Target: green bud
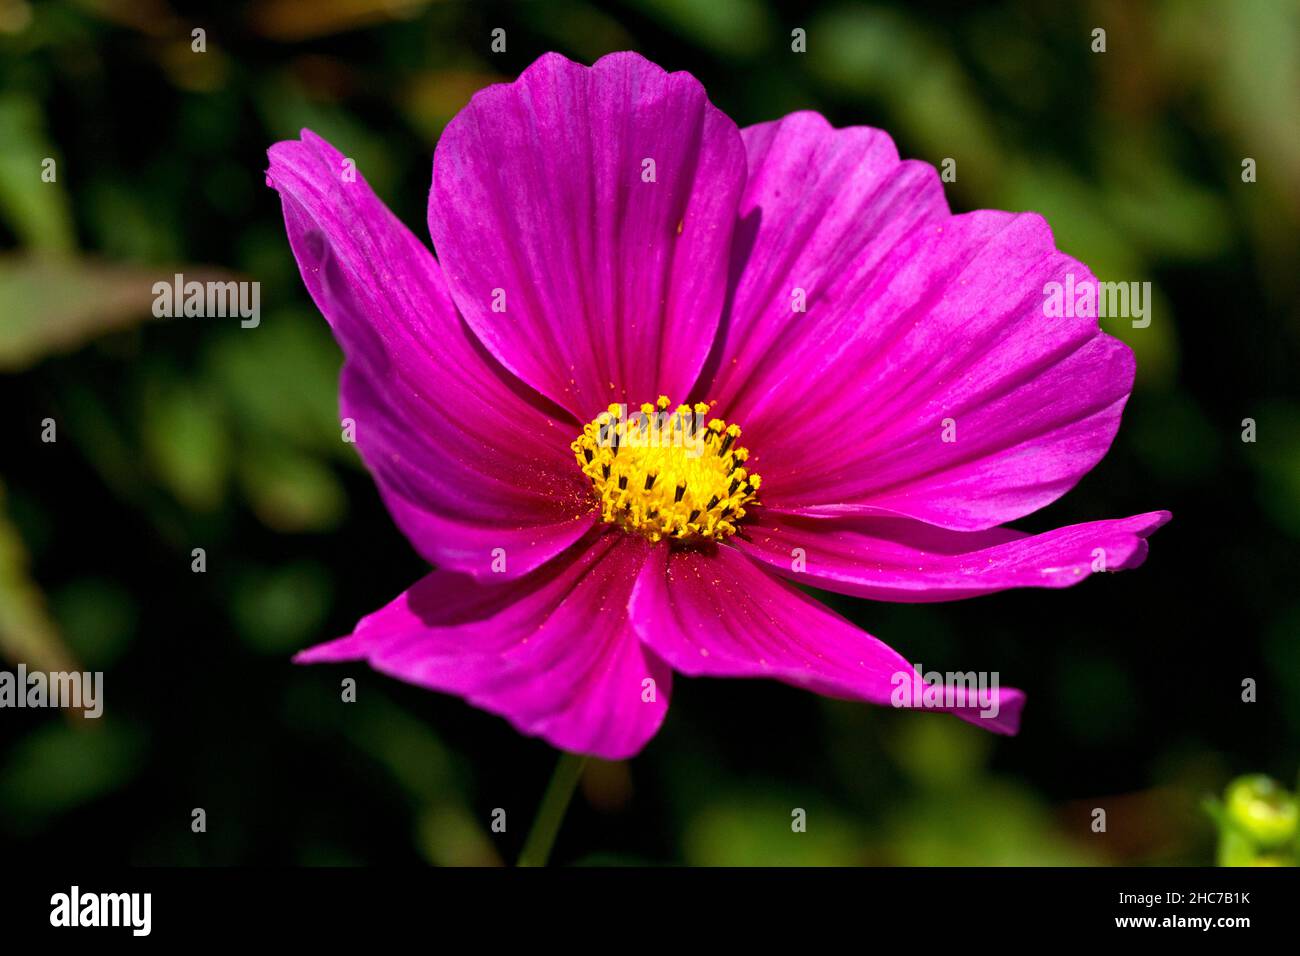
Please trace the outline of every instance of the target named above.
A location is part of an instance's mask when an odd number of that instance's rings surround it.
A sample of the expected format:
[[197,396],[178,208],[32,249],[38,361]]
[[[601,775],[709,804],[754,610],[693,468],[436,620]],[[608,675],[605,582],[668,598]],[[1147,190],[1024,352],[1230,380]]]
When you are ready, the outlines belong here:
[[1225,798],[1227,820],[1261,849],[1276,848],[1296,838],[1300,808],[1295,797],[1270,777],[1263,775],[1248,775],[1237,779],[1229,785]]

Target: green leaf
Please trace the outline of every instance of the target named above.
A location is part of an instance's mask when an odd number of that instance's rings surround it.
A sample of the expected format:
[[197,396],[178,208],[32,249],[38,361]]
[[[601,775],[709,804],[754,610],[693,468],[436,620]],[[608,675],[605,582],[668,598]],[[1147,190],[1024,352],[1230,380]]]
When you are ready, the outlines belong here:
[[[699,866],[840,866],[861,865],[866,859],[865,835],[847,816],[820,803],[796,802],[794,795],[784,801],[771,793],[746,791],[731,793],[707,805],[694,814],[688,825],[683,844],[687,863]],[[793,827],[802,820],[807,829],[799,831]]]
[[147,458],[154,469],[181,503],[193,510],[207,511],[216,507],[223,497],[230,468],[230,442],[220,402],[208,391],[189,384],[152,378],[147,381],[140,410],[141,429]]
[[231,612],[246,643],[258,651],[274,655],[284,654],[300,647],[319,632],[330,611],[332,589],[329,573],[318,562],[302,561],[284,567],[243,570],[236,582]]
[[72,655],[63,642],[56,624],[47,611],[44,594],[28,573],[28,555],[22,539],[4,509],[3,489],[0,485],[0,650],[9,661],[26,663],[30,668],[48,671],[66,671],[79,669]]
[[646,14],[674,29],[691,40],[727,57],[751,56],[760,53],[767,45],[773,24],[768,10],[756,0],[713,0],[703,3],[692,0],[636,0],[635,4]]
[[[11,94],[0,97],[0,199],[0,213],[25,247],[42,252],[68,253],[76,247],[71,208],[63,183],[67,173],[46,137],[39,105],[34,99],[20,94]],[[47,160],[53,160],[53,182],[43,179]]]
[[338,379],[342,356],[320,316],[283,310],[266,316],[254,335],[234,334],[222,337],[207,353],[205,372],[231,404],[238,428],[260,441],[356,462],[355,446],[343,441],[338,411]]
[[341,485],[329,467],[318,460],[286,449],[268,447],[251,451],[241,462],[240,473],[241,486],[259,519],[270,528],[284,532],[322,531],[336,528],[347,509],[346,496]]
[[125,784],[140,766],[143,737],[136,729],[111,722],[110,717],[73,724],[63,721],[50,722],[37,728],[14,747],[0,777],[0,814],[6,821],[21,821],[24,828],[38,829],[52,816],[71,810]]
[[160,279],[160,271],[112,265],[84,259],[55,257],[0,257],[0,354],[0,371],[17,371],[53,352],[72,350],[93,337],[137,323],[150,316],[153,297],[152,284]]

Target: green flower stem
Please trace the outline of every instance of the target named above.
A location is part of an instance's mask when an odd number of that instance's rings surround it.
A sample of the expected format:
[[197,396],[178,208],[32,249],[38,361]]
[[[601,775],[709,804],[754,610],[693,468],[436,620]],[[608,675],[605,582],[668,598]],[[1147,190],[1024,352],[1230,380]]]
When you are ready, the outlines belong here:
[[518,861],[520,867],[545,866],[548,860],[566,811],[587,760],[586,756],[562,752]]

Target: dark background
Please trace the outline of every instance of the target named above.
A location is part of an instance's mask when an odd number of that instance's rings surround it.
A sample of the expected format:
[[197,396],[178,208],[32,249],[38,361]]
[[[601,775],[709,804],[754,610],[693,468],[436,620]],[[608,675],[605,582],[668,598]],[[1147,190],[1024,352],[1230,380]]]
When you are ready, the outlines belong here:
[[[958,160],[952,207],[1034,210],[1046,215],[1061,247],[1108,280],[1153,282],[1151,327],[1105,324],[1138,354],[1138,380],[1112,453],[1065,499],[1020,525],[1028,530],[1165,508],[1175,513],[1142,568],[1058,592],[1022,591],[930,607],[827,600],[928,670],[992,669],[1029,695],[1020,737],[998,739],[950,718],[833,702],[778,684],[677,679],[666,727],[633,762],[590,765],[555,852],[556,862],[1019,864],[1211,863],[1216,834],[1200,803],[1240,773],[1263,772],[1294,783],[1300,734],[1300,418],[1296,388],[1300,178],[1300,7],[1291,2],[790,4],[756,1],[485,4],[335,0],[197,5],[154,0],[0,1],[0,644],[6,665],[105,670],[105,717],[90,722],[53,711],[0,710],[0,848],[56,859],[143,863],[490,863],[514,860],[555,759],[553,750],[457,700],[405,686],[358,666],[295,668],[292,652],[342,633],[424,573],[336,426],[338,350],[300,283],[274,194],[264,186],[265,147],[310,126],[351,156],[382,198],[422,236],[433,146],[442,127],[478,87],[512,77],[548,49],[585,62],[623,48],[694,75],[741,126],[805,108],[890,131],[904,157]],[[237,319],[148,319],[152,283],[225,271],[261,283],[261,327],[241,330]],[[340,702],[342,677],[358,679],[359,701]],[[792,808],[808,810],[808,833],[791,834]],[[57,183],[40,182],[42,158],[57,159]],[[494,27],[507,29],[507,53],[489,52]],[[207,549],[207,573],[190,572],[193,547]],[[794,27],[807,29],[807,53],[789,51]],[[1242,183],[1242,158],[1257,160],[1258,182]],[[1107,809],[1107,833],[1090,831],[1094,807]],[[1258,702],[1241,702],[1242,679],[1258,681]],[[190,832],[194,807],[206,809],[207,833]],[[40,442],[44,418],[57,420],[57,443]],[[1107,29],[1107,52],[1091,52],[1093,28]],[[488,829],[496,807],[507,810],[507,833]],[[193,28],[206,29],[207,53],[191,52]],[[1240,438],[1246,417],[1258,421],[1257,443]]]

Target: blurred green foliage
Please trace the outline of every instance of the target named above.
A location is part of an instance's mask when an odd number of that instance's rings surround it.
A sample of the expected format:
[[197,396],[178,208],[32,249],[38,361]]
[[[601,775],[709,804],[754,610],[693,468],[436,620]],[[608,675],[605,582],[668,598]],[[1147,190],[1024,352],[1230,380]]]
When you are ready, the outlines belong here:
[[1264,775],[1248,775],[1235,780],[1228,786],[1222,802],[1210,801],[1206,807],[1219,826],[1218,863],[1223,866],[1296,866],[1300,861],[1300,806],[1295,795],[1289,792],[1276,781]]
[[[457,701],[405,687],[359,667],[294,669],[292,651],[339,634],[423,573],[337,428],[338,351],[302,288],[264,172],[266,146],[308,126],[340,145],[402,219],[422,234],[432,150],[441,129],[478,87],[513,76],[546,49],[586,60],[627,47],[701,78],[714,101],[744,126],[799,108],[890,130],[904,156],[957,163],[953,208],[1035,209],[1050,220],[1059,244],[1105,279],[1153,282],[1156,308],[1149,329],[1109,324],[1138,354],[1138,385],[1112,455],[1071,494],[1027,528],[1171,507],[1145,568],[1059,593],[1014,593],[943,607],[828,600],[915,660],[949,669],[993,669],[1030,695],[1021,737],[997,740],[954,720],[825,701],[777,684],[678,680],[665,730],[632,764],[590,764],[555,859],[596,864],[1036,864],[1205,863],[1215,859],[1215,828],[1198,807],[1238,773],[1291,773],[1300,740],[1300,598],[1295,587],[1300,519],[1297,272],[1300,232],[1300,6],[1283,0],[1096,2],[1074,5],[640,0],[511,4],[374,0],[197,4],[168,0],[0,0],[0,384],[6,429],[0,538],[0,647],[8,661],[105,669],[106,717],[93,722],[33,711],[0,713],[0,845],[107,861],[494,864],[515,858],[553,762],[549,749]],[[150,285],[177,272],[259,280],[264,316],[256,330],[225,320],[150,320]],[[206,808],[208,833],[190,832],[191,808]],[[507,29],[507,53],[488,48],[495,27]],[[1090,51],[1093,28],[1107,29],[1107,52]],[[357,680],[357,703],[342,703],[342,679]],[[1243,679],[1258,681],[1258,702],[1242,703]],[[190,572],[193,548],[205,548],[207,572]],[[806,30],[807,53],[791,52],[793,29]],[[490,831],[494,809],[507,810],[507,832]],[[57,443],[40,440],[45,418],[57,421]],[[1242,182],[1243,159],[1256,160],[1257,182]],[[1257,442],[1241,441],[1245,418],[1257,421]],[[206,30],[206,53],[191,50],[193,29]]]

